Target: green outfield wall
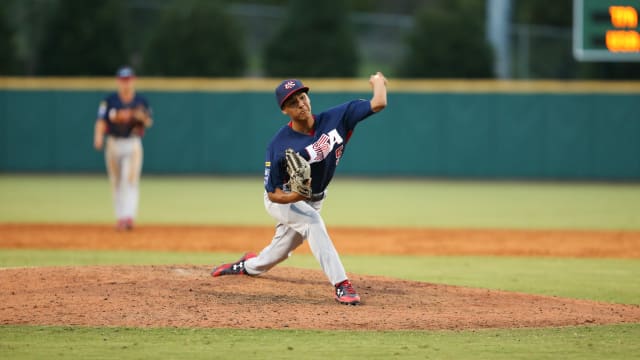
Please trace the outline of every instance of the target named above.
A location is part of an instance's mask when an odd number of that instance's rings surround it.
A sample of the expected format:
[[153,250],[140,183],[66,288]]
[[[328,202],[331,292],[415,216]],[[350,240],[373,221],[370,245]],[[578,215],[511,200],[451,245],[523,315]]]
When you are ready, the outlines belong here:
[[[390,81],[388,108],[358,125],[340,164],[339,173],[353,175],[394,175],[469,178],[588,179],[640,180],[640,85],[636,83],[489,82]],[[262,176],[265,146],[275,131],[288,121],[276,106],[272,89],[279,80],[139,79],[139,91],[147,96],[153,107],[155,123],[143,140],[145,148],[144,173],[256,174]],[[104,155],[92,149],[93,129],[99,101],[116,86],[111,79],[30,79],[0,78],[0,172],[104,172]],[[370,98],[367,80],[312,80],[305,80],[310,87],[314,112],[356,98]]]

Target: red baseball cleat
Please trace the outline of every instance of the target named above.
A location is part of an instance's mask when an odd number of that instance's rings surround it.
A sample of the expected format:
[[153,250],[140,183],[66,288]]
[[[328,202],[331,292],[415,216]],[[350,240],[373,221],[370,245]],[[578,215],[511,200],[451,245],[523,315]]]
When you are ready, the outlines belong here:
[[216,267],[211,271],[211,276],[216,277],[227,275],[247,275],[244,265],[246,260],[257,257],[255,253],[248,252],[243,255],[237,262],[233,263],[223,264]]
[[360,297],[353,288],[349,280],[347,279],[336,285],[335,286],[335,300],[342,304],[349,305],[358,305],[360,302]]

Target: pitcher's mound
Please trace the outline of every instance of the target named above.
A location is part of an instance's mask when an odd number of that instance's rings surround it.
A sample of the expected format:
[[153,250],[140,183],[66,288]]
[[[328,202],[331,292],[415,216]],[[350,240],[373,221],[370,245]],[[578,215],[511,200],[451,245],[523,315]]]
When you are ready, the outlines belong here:
[[603,303],[581,300],[399,280],[384,277],[349,275],[364,303],[359,306],[340,305],[333,300],[333,289],[321,271],[279,267],[259,277],[235,276],[211,278],[208,267],[187,265],[167,266],[98,266],[76,267],[9,268],[0,270],[0,324],[116,326],[141,327],[176,327],[380,330],[456,329],[534,327],[640,322],[640,306]]

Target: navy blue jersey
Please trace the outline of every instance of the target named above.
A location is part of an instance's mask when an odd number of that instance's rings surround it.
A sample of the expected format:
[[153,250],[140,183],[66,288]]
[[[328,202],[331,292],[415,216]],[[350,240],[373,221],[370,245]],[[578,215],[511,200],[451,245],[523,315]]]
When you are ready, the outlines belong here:
[[98,118],[104,120],[107,125],[106,134],[117,137],[129,137],[133,133],[136,135],[142,135],[144,129],[137,128],[135,132],[133,131],[136,126],[137,125],[131,122],[120,123],[122,122],[114,122],[116,111],[122,109],[134,109],[142,106],[151,115],[151,109],[146,98],[136,93],[131,103],[123,103],[117,93],[114,92],[108,96],[100,103],[98,111]]
[[274,192],[276,188],[282,189],[284,184],[288,181],[288,174],[286,170],[285,150],[290,147],[310,162],[311,166],[312,190],[314,194],[323,192],[330,182],[349,139],[358,122],[373,114],[369,100],[356,100],[335,107],[314,116],[314,129],[310,135],[300,133],[295,131],[288,125],[281,128],[272,139],[267,148],[265,165],[264,184],[267,192]]

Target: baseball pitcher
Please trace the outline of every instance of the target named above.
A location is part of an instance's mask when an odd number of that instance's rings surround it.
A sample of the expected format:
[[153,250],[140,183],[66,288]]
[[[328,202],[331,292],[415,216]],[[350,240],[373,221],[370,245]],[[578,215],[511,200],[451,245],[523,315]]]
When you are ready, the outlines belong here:
[[309,89],[298,79],[283,80],[275,90],[277,104],[290,121],[277,132],[267,147],[264,177],[264,204],[267,211],[277,222],[275,234],[270,244],[257,255],[249,252],[236,262],[221,265],[213,269],[212,276],[233,275],[260,275],[289,257],[291,253],[307,239],[311,250],[334,289],[334,299],[340,303],[351,305],[359,304],[361,300],[348,278],[340,258],[327,231],[320,212],[329,184],[357,124],[371,115],[384,109],[387,103],[386,78],[379,72],[369,78],[373,93],[371,100],[356,100],[336,106],[318,114],[312,115]]

